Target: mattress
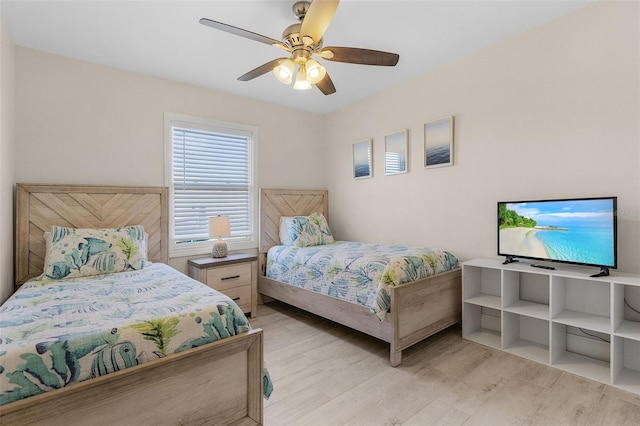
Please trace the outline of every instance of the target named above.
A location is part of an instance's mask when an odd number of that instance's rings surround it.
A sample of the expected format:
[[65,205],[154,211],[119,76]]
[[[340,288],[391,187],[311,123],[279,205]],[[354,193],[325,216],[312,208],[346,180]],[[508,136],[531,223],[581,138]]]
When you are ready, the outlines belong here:
[[339,241],[334,243],[307,247],[279,246],[271,247],[267,254],[266,277],[281,282],[368,307],[382,321],[390,306],[390,288],[448,271],[459,268],[459,262],[456,256],[444,250],[431,248]]
[[0,307],[0,405],[8,403],[126,368],[245,332],[250,329],[249,322],[241,310],[229,297],[200,283],[162,263],[154,263],[141,270],[62,280],[28,281]]

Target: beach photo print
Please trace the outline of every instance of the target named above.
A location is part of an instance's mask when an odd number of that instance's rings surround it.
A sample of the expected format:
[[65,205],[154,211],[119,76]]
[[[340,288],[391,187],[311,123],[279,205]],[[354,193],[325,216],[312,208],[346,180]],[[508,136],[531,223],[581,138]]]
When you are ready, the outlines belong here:
[[424,125],[425,168],[449,166],[453,165],[454,116],[444,118],[429,122]]
[[367,139],[353,144],[353,175],[354,179],[360,179],[369,178],[373,176],[372,165],[372,139]]
[[407,173],[408,169],[408,132],[406,129],[385,136],[385,175],[390,175]]

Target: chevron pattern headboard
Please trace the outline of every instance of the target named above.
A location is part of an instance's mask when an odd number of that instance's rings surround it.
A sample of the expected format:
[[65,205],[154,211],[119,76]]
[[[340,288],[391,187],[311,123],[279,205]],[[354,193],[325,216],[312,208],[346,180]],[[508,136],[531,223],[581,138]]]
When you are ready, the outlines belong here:
[[270,247],[280,244],[279,233],[280,216],[305,216],[314,213],[322,213],[329,222],[328,190],[290,190],[262,189],[260,197],[260,253],[266,253]]
[[168,262],[168,190],[164,187],[139,187],[31,184],[16,184],[15,281],[17,287],[28,279],[41,274],[43,269],[45,252],[44,232],[49,231],[52,225],[80,228],[108,228],[132,225],[142,225],[149,236],[148,245],[148,258],[153,262]]

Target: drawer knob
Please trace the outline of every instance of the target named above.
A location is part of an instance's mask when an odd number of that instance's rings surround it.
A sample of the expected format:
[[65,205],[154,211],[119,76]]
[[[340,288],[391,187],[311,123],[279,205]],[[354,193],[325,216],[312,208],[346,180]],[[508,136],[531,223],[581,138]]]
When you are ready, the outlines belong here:
[[231,300],[236,301],[240,300],[240,297],[236,297]]
[[233,275],[235,276],[223,277],[222,276],[221,280],[227,280],[240,278],[240,275]]

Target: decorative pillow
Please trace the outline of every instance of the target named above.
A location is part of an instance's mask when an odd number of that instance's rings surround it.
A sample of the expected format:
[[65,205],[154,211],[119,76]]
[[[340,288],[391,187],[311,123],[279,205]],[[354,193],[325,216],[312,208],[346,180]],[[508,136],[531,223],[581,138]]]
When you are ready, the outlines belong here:
[[282,217],[280,223],[280,236],[281,244],[299,247],[303,247],[333,243],[334,239],[326,220],[322,214],[314,213],[311,216]]
[[142,225],[101,229],[81,229],[53,226],[49,235],[45,235],[46,241],[46,251],[43,273],[39,278],[59,279],[102,274],[142,269],[147,263],[146,236]]

